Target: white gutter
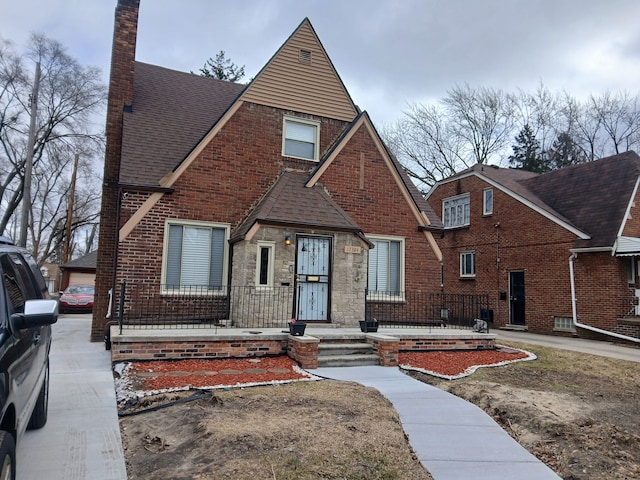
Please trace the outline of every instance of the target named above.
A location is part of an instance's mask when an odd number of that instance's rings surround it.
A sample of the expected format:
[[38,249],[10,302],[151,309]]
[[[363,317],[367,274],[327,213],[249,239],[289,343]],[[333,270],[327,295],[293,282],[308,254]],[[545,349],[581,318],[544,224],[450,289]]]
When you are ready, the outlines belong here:
[[578,322],[577,317],[577,310],[576,303],[577,305],[574,272],[574,261],[577,257],[577,253],[573,253],[569,259],[570,276],[571,286],[571,294],[572,310],[573,322],[575,326],[581,328],[598,333],[633,342],[640,343],[640,339],[635,337],[628,336],[612,332],[587,325]]

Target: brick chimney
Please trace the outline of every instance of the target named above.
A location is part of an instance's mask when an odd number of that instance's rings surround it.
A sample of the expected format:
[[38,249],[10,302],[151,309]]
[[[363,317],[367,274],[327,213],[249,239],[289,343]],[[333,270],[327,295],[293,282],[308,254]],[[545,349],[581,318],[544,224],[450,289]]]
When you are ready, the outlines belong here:
[[98,252],[96,268],[95,295],[91,336],[91,341],[102,341],[106,324],[110,319],[106,318],[109,300],[108,292],[114,286],[119,225],[117,225],[120,192],[119,185],[124,111],[132,106],[133,94],[133,81],[139,7],[140,0],[118,0],[115,12],[114,30],[108,100],[106,131],[106,141]]

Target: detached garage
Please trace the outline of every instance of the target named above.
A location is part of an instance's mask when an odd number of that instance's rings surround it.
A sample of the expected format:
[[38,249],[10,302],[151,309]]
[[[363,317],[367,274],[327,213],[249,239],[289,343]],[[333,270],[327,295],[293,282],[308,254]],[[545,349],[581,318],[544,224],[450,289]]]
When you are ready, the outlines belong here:
[[93,251],[82,257],[73,260],[61,266],[62,273],[61,290],[63,290],[70,285],[95,285],[97,251]]

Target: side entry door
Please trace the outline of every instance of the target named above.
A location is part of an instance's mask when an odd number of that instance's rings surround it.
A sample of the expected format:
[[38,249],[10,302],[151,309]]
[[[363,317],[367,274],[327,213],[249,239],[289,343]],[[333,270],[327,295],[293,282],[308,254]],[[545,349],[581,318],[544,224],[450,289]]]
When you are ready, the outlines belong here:
[[510,304],[510,323],[517,325],[525,325],[525,282],[524,271],[509,272]]
[[296,286],[295,315],[297,320],[304,321],[327,322],[329,318],[330,300],[330,277],[331,267],[330,263],[332,243],[332,237],[298,236],[296,251]]

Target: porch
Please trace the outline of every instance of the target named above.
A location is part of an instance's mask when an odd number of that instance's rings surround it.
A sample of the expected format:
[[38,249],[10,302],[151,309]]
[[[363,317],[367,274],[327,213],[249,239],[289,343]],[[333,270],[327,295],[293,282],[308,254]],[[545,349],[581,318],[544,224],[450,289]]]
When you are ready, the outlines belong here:
[[[346,365],[358,361],[388,366],[397,366],[399,351],[488,349],[494,347],[495,335],[473,331],[476,320],[485,317],[489,310],[489,295],[459,295],[423,292],[362,292],[352,300],[354,304],[349,311],[335,312],[331,321],[306,320],[305,336],[289,335],[288,322],[294,316],[301,322],[296,305],[296,298],[304,298],[303,291],[293,286],[258,289],[254,287],[196,287],[173,289],[166,285],[128,285],[123,282],[116,297],[116,325],[112,325],[106,333],[113,361],[203,358],[253,357],[287,354],[306,368],[316,368],[330,355],[340,356],[347,351],[354,356],[342,359]],[[376,320],[378,330],[364,334],[358,327],[358,320]],[[305,307],[305,313],[313,310]]]
[[399,351],[461,350],[491,349],[495,347],[496,334],[478,333],[465,329],[432,327],[406,328],[380,327],[376,333],[363,333],[357,328],[333,328],[329,326],[307,326],[304,336],[293,336],[281,328],[230,328],[213,326],[196,330],[175,325],[171,328],[144,329],[113,325],[110,328],[111,356],[113,362],[137,360],[155,360],[205,358],[256,357],[287,354],[299,363],[302,368],[317,368],[322,345],[339,345],[368,344],[378,359],[378,364],[385,366],[397,366]]

